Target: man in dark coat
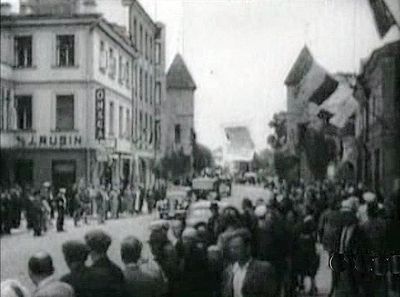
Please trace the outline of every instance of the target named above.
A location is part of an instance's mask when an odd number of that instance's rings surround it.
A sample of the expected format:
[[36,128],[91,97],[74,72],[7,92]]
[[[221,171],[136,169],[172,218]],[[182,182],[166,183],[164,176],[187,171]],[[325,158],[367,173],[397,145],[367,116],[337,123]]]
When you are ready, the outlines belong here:
[[65,196],[66,190],[63,188],[61,188],[55,200],[56,207],[57,213],[56,226],[57,232],[61,232],[64,231],[64,218],[66,207],[66,200]]
[[227,267],[224,272],[222,287],[222,297],[229,297],[242,296],[245,297],[276,297],[277,287],[275,272],[270,262],[254,260],[251,256],[251,233],[246,229],[238,229],[231,235],[227,242],[228,248],[230,255],[235,262]]
[[71,240],[66,242],[62,245],[62,249],[65,261],[70,270],[70,272],[61,277],[60,281],[67,283],[73,288],[75,293],[75,297],[89,297],[94,296],[94,289],[97,284],[94,282],[94,278],[90,274],[88,269],[85,265],[89,252],[88,246],[83,242],[75,240]]
[[133,236],[129,236],[122,241],[121,246],[121,258],[125,265],[124,273],[126,285],[127,293],[129,297],[162,297],[162,291],[158,290],[157,278],[147,271],[139,262],[143,245],[140,240]]
[[108,249],[111,244],[111,237],[102,230],[94,230],[88,232],[85,236],[85,240],[90,250],[89,254],[93,263],[89,270],[97,285],[95,289],[95,296],[100,297],[111,297],[109,296],[117,297],[126,296],[125,289],[124,275],[119,267],[109,259],[107,253]]

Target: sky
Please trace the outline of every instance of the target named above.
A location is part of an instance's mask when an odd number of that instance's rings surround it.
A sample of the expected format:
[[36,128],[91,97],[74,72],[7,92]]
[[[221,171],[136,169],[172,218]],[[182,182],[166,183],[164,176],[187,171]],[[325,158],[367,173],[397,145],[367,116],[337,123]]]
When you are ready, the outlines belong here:
[[[214,149],[225,142],[223,127],[233,124],[249,126],[257,151],[267,147],[267,137],[272,131],[268,126],[273,114],[286,109],[286,93],[284,82],[286,76],[304,45],[308,46],[315,59],[330,72],[359,72],[361,60],[368,58],[372,51],[385,43],[400,38],[399,28],[393,27],[383,40],[379,38],[367,0],[138,0],[152,18],[165,24],[167,32],[166,58],[167,56],[167,69],[176,53],[181,53],[198,87],[195,94],[195,128],[200,142]],[[109,20],[123,25],[127,24],[127,9],[122,8],[119,0],[97,0],[99,10]],[[400,13],[400,5],[398,0],[385,0]],[[0,0],[14,4],[20,0]]]

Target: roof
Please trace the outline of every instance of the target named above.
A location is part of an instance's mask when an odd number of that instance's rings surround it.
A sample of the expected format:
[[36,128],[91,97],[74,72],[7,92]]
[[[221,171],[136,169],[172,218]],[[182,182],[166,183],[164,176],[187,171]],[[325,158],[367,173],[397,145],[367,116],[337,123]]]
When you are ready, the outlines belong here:
[[286,78],[284,82],[286,86],[287,85],[295,85],[299,83],[303,77],[305,73],[307,73],[312,64],[313,60],[313,58],[307,46],[304,46]]
[[386,44],[383,46],[374,50],[366,62],[362,65],[362,69],[361,71],[362,75],[363,75],[372,71],[376,66],[377,62],[381,59],[385,57],[392,56],[400,56],[400,40],[399,40]]
[[174,59],[167,73],[167,78],[166,76],[167,84],[167,88],[188,89],[192,89],[192,90],[196,89],[196,85],[183,59],[181,55],[177,54]]

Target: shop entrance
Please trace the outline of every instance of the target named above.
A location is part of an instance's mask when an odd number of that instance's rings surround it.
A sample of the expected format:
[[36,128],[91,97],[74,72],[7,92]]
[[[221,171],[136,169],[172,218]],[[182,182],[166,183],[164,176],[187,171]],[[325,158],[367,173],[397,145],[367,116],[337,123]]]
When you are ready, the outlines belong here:
[[76,179],[76,161],[74,160],[58,160],[56,161],[52,161],[52,179],[54,187],[57,193],[59,188],[69,188],[75,183]]
[[32,185],[33,183],[33,160],[17,160],[15,164],[15,182],[22,186],[27,185]]

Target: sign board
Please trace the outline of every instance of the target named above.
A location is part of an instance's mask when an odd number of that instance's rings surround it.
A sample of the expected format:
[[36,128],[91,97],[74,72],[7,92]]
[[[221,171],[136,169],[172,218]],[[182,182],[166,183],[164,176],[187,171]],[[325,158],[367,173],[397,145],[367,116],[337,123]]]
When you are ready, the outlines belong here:
[[95,90],[95,138],[98,139],[105,139],[105,90],[104,88],[100,88]]
[[16,135],[16,142],[18,147],[29,148],[48,148],[52,149],[59,148],[61,149],[66,148],[82,148],[82,139],[81,135],[77,134],[54,134],[50,135],[40,134],[24,134],[22,135]]

